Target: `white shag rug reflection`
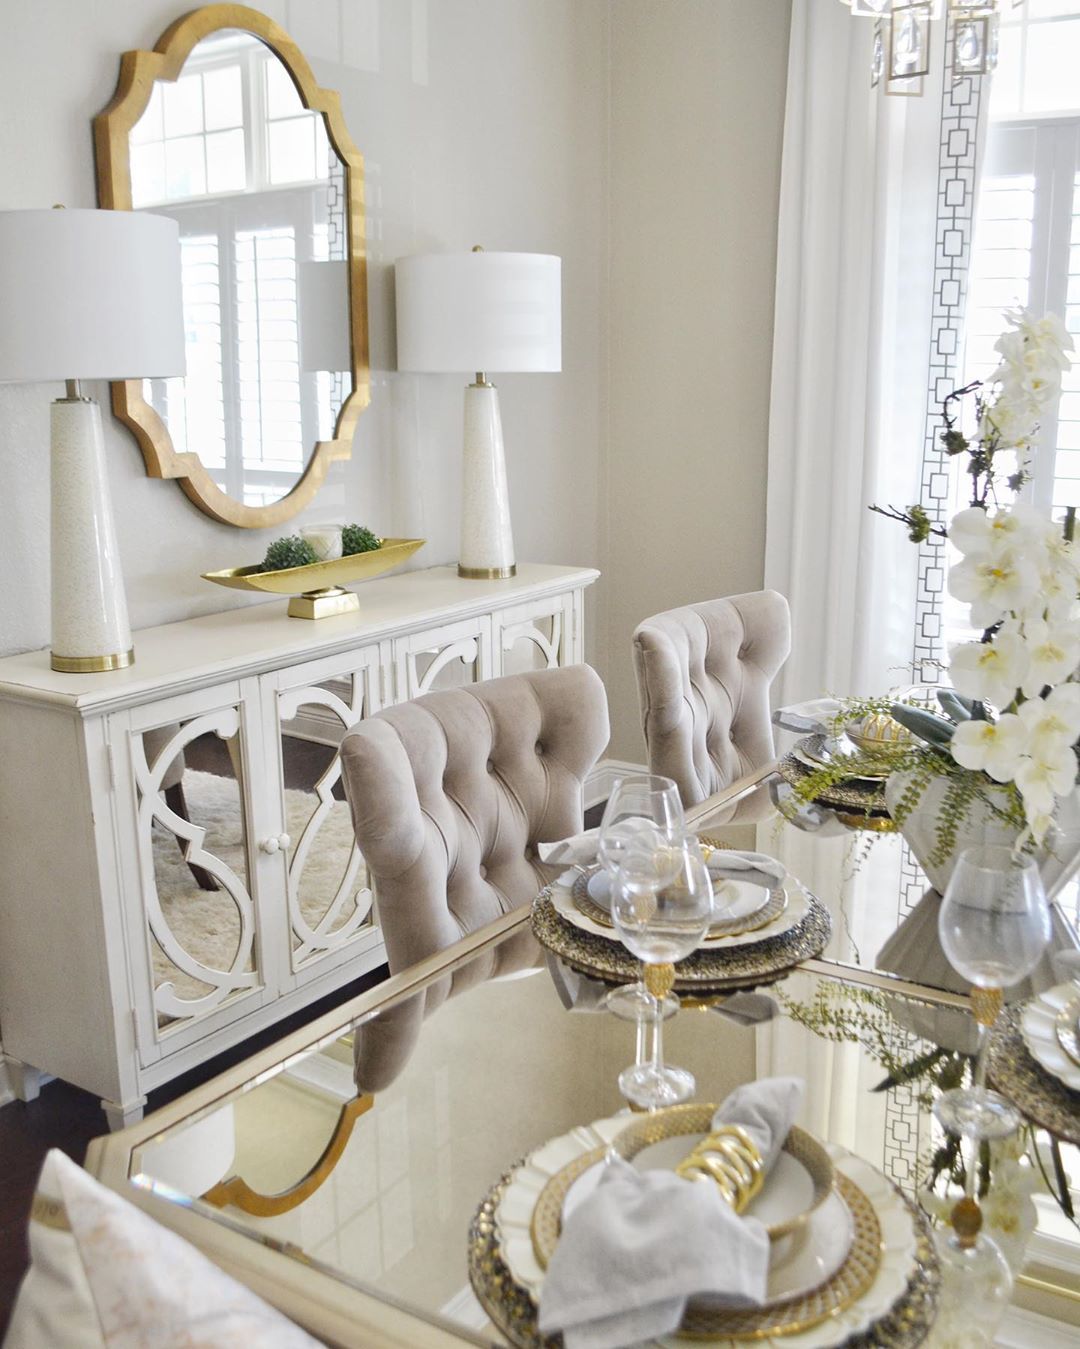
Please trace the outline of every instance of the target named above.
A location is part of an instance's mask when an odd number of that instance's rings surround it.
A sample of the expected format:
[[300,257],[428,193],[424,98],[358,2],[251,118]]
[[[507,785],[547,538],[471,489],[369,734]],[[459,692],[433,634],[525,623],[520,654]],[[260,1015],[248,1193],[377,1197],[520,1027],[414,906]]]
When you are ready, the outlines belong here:
[[[153,844],[156,885],[162,912],[176,942],[200,964],[216,970],[227,970],[236,956],[241,930],[239,911],[224,885],[213,891],[201,890],[183,856],[178,839],[159,822],[154,827]],[[207,831],[202,848],[226,864],[239,878],[250,895],[239,790],[236,780],[190,769],[184,773],[183,784],[190,820]],[[348,804],[335,800],[309,851],[300,884],[300,910],[309,926],[316,927],[325,915],[347,870],[353,845],[353,833]],[[179,970],[155,940],[151,940],[155,986],[170,981],[180,999],[202,997],[211,987]],[[289,789],[284,792],[290,860],[305,828],[320,803],[316,793]],[[353,883],[353,891],[330,931],[345,924],[355,912],[355,895],[367,887],[366,871],[362,864]]]

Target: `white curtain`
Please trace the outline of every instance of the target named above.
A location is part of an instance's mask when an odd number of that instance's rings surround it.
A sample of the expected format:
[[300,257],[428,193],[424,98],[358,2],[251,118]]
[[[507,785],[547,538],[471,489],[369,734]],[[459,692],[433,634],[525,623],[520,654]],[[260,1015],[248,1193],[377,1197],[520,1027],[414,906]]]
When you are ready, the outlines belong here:
[[835,0],[797,0],[793,6],[781,188],[769,453],[765,582],[791,600],[794,646],[778,692],[784,702],[829,693],[868,693],[909,681],[918,558],[901,526],[868,512],[871,502],[909,505],[919,500],[931,321],[941,108],[941,53],[937,51],[922,97],[893,97],[869,86],[872,21],[855,18]]

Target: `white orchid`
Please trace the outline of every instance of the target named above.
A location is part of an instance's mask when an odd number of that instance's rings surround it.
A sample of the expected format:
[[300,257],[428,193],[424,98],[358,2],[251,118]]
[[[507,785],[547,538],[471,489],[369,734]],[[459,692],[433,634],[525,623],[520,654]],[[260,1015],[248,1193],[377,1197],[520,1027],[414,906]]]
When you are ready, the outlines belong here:
[[1006,712],[996,721],[965,721],[958,726],[950,742],[952,757],[962,767],[976,771],[983,771],[1000,784],[1013,781],[1027,746],[1028,730],[1018,715]]
[[1023,757],[1016,763],[1012,777],[1023,798],[1028,821],[1035,841],[1040,842],[1052,816],[1058,798],[1067,794],[1075,787],[1077,775],[1077,757],[1071,746],[1052,748],[1048,744],[1034,757]]
[[1031,698],[1020,706],[1018,714],[1027,731],[1029,743],[1029,753],[1036,753],[1039,746],[1046,745],[1055,748],[1061,745],[1072,746],[1080,735],[1080,683],[1061,683],[1044,698]]
[[1013,702],[1017,690],[1026,679],[1030,662],[1029,647],[1023,636],[1012,632],[1000,632],[992,642],[972,642],[962,644],[952,649],[949,668],[950,676],[957,691],[967,697],[989,702],[1002,709]]
[[949,571],[948,586],[951,595],[971,605],[971,622],[974,627],[986,629],[1003,619],[1009,611],[1020,611],[1032,601],[1039,591],[1041,577],[1037,565],[1018,549],[1007,548],[983,554],[977,553],[966,557]]
[[992,514],[980,507],[969,507],[955,515],[950,524],[948,534],[950,542],[966,557],[980,557],[998,555],[1010,548],[1024,550],[1030,545],[1041,541],[1045,532],[1046,519],[1040,512],[1024,503],[1016,503],[1012,507],[998,510]]
[[[1028,658],[1027,667],[1018,683],[1026,698],[1035,699],[1046,686],[1055,686],[1075,672],[1080,661],[1080,628],[1073,622],[1049,622],[1037,618],[1024,622],[1023,638],[1016,638],[1024,647]],[[1024,707],[1032,707],[1033,703],[1025,703]],[[1079,724],[1073,734],[1080,730]]]

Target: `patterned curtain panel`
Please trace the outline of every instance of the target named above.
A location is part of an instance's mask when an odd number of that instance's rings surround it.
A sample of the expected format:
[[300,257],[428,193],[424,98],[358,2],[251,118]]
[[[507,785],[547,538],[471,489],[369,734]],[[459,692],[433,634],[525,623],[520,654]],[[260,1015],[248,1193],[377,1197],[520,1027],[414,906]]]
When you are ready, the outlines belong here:
[[[946,559],[937,541],[916,550],[898,525],[868,511],[872,503],[922,504],[933,519],[944,519],[950,509],[950,473],[939,442],[941,401],[960,381],[967,279],[990,77],[969,75],[953,83],[949,45],[938,40],[921,97],[890,97],[870,85],[872,28],[833,0],[808,0],[793,7],[781,196],[769,462],[766,582],[790,599],[795,639],[778,697],[785,702],[827,694],[869,694],[914,681],[936,682],[943,650]],[[853,1046],[837,1046],[832,1074],[816,1087],[809,1107],[822,1128],[881,1139],[883,1166],[901,1186],[915,1185],[918,1158],[927,1146],[911,1091],[869,1098],[854,1119],[850,1083],[857,1057]],[[909,917],[926,888],[905,846],[876,849],[854,876],[842,865],[835,876],[811,878],[844,894],[849,923],[844,958],[871,965],[897,920]],[[920,911],[890,943],[894,964],[904,964],[905,931],[912,960],[925,944]],[[777,1042],[768,1050],[774,1067],[795,1047]]]

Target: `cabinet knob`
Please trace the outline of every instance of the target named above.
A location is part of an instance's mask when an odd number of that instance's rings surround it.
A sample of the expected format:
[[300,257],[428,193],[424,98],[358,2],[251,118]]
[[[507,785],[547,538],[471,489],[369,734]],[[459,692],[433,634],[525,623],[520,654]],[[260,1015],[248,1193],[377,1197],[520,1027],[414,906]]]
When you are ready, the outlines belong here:
[[260,846],[261,850],[268,854],[274,854],[278,852],[280,847],[280,843],[277,837],[271,836],[261,841]]
[[289,849],[292,842],[291,837],[287,832],[280,834],[278,840],[281,850],[285,851]]

